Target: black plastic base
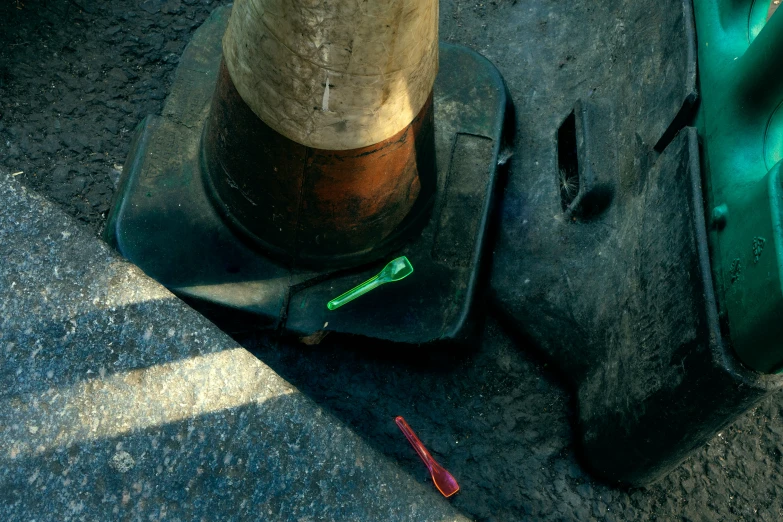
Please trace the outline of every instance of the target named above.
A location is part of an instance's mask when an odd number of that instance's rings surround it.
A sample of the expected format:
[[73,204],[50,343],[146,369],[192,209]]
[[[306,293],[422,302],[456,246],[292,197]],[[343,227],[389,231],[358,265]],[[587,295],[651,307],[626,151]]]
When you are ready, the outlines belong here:
[[[642,486],[659,479],[728,424],[782,384],[783,377],[762,375],[744,368],[735,357],[720,319],[713,289],[702,193],[698,137],[694,128],[682,127],[693,118],[696,99],[696,46],[690,0],[668,0],[652,9],[641,3],[630,3],[621,24],[634,37],[617,51],[617,63],[599,95],[591,96],[551,75],[537,80],[536,89],[549,93],[549,100],[572,99],[576,104],[557,119],[534,121],[528,108],[519,103],[520,119],[531,124],[526,131],[533,136],[523,147],[525,175],[511,177],[506,191],[492,269],[491,288],[495,304],[507,321],[560,370],[573,386],[578,407],[578,430],[583,460],[594,473],[613,482]],[[550,141],[536,140],[537,133],[553,136]]]
[[[440,70],[434,90],[436,149],[438,192],[431,219],[422,233],[398,252],[375,264],[337,272],[295,271],[264,256],[226,225],[214,208],[205,191],[200,142],[221,58],[220,40],[231,9],[219,8],[197,32],[181,59],[178,74],[162,116],[146,118],[138,128],[104,236],[124,256],[228,330],[242,330],[266,328],[283,330],[302,336],[325,330],[409,343],[464,339],[468,332],[495,185],[499,151],[510,102],[501,75],[486,59],[465,48],[444,44],[440,47]],[[325,306],[331,299],[376,274],[391,258],[405,254],[414,266],[415,274],[400,282],[388,284],[333,312]]]

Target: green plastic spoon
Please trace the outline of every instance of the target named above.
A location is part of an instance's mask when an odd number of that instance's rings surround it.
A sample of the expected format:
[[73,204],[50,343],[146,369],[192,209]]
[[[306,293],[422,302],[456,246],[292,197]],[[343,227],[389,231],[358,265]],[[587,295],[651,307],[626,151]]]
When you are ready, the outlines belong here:
[[327,303],[328,310],[334,310],[384,284],[401,280],[413,273],[414,269],[407,257],[403,256],[391,261],[384,267],[380,273]]

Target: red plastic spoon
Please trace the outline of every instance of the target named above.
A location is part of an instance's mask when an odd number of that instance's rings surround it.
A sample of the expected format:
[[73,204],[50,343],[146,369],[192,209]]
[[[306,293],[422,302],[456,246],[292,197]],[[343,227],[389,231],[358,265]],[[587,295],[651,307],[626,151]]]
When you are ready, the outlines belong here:
[[438,490],[446,497],[450,497],[459,491],[459,485],[453,476],[439,464],[437,463],[402,416],[396,416],[395,422],[408,440],[427,467]]

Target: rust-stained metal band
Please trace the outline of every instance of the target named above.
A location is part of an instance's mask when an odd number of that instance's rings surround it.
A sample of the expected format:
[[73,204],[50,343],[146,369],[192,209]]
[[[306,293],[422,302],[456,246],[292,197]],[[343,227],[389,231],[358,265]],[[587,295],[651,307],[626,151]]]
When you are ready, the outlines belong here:
[[242,99],[233,84],[225,64],[221,64],[218,81],[204,135],[202,147],[207,183],[216,205],[231,223],[257,242],[267,253],[290,264],[321,268],[353,265],[377,259],[398,247],[425,224],[434,198],[436,183],[432,94],[410,125],[390,138],[371,146],[350,150],[325,150],[306,147],[281,135],[261,121]]

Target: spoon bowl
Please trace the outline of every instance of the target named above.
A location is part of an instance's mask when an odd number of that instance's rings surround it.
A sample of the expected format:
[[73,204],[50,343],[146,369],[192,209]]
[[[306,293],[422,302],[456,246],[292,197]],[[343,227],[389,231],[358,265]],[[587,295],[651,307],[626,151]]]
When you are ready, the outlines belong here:
[[403,256],[389,262],[384,268],[379,275],[379,279],[383,282],[395,282],[403,279],[413,273],[413,267],[407,257]]

